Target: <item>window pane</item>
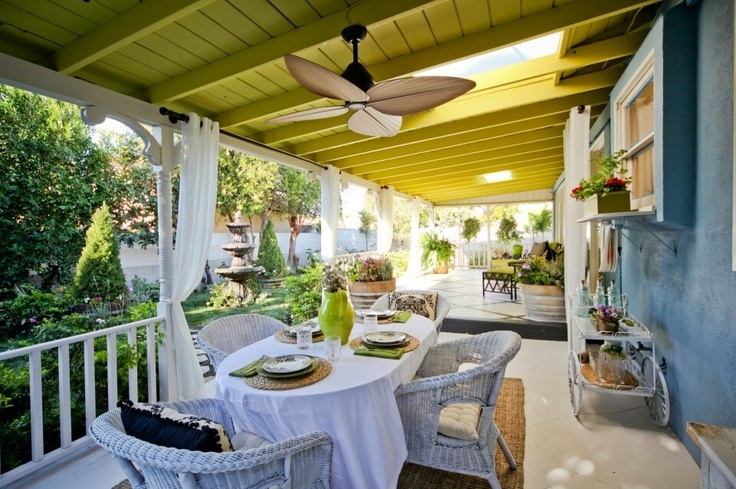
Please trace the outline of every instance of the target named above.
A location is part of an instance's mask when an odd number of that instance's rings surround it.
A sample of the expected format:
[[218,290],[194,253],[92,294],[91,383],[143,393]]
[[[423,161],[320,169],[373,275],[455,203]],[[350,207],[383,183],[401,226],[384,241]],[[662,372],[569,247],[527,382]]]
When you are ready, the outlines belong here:
[[654,147],[650,146],[629,160],[630,175],[632,178],[632,184],[631,193],[632,199],[639,199],[654,194]]
[[650,80],[633,100],[626,109],[627,137],[626,146],[630,147],[654,130],[654,91],[653,80]]

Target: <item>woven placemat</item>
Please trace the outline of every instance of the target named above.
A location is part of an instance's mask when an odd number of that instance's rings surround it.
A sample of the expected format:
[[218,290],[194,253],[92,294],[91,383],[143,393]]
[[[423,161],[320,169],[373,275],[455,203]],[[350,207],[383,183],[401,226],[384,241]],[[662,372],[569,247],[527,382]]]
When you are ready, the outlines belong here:
[[[276,340],[283,343],[296,344],[297,340],[296,336],[290,334],[285,330],[280,330],[274,335]],[[321,331],[312,335],[312,339],[313,343],[323,342],[324,338],[324,335]]]
[[603,382],[600,381],[590,365],[591,364],[582,364],[581,372],[587,381],[603,388],[617,390],[631,390],[638,387],[638,381],[627,371],[625,376],[625,380],[624,384],[618,384]]
[[[409,343],[405,347],[405,352],[409,352],[415,350],[419,345],[419,340],[415,337],[409,334],[404,333],[407,337],[409,339]],[[357,337],[350,341],[350,347],[354,350],[364,343],[363,342],[361,337]]]
[[315,370],[310,373],[303,376],[280,379],[276,379],[263,376],[259,374],[251,377],[244,377],[245,382],[251,387],[264,390],[282,390],[295,389],[313,384],[325,378],[330,374],[332,367],[329,362],[321,358],[314,357],[319,362]]

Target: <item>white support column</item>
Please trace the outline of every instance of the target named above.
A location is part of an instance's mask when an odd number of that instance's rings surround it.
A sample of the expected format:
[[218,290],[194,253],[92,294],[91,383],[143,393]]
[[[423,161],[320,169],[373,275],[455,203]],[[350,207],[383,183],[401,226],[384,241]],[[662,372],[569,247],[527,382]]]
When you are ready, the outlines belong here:
[[486,234],[487,238],[486,257],[486,265],[490,268],[492,261],[493,255],[492,257],[491,228],[491,221],[492,213],[490,205],[486,205],[484,213],[486,218]]
[[430,205],[428,209],[429,216],[428,219],[428,226],[431,232],[436,232],[435,229],[435,209],[433,205]]
[[178,396],[176,366],[176,354],[173,348],[174,328],[171,302],[173,281],[173,221],[171,176],[174,168],[174,152],[173,129],[166,127],[154,126],[154,133],[161,147],[161,166],[154,167],[157,178],[157,212],[158,218],[160,282],[160,300],[158,306],[158,314],[164,316],[166,320],[165,329],[165,340],[159,349],[159,378],[161,389],[161,401],[176,400]]
[[393,209],[394,191],[393,187],[382,187],[379,194],[378,203],[378,209],[379,213],[378,217],[377,234],[377,251],[381,253],[387,253],[391,247],[393,236]]
[[410,225],[410,250],[408,270],[410,276],[417,276],[421,270],[421,249],[419,237],[419,228],[420,202],[419,198],[414,197],[411,202]]
[[337,244],[337,234],[339,211],[340,194],[339,189],[339,177],[340,173],[338,169],[330,165],[321,173],[320,178],[321,184],[321,254],[323,262],[330,264],[334,263]]

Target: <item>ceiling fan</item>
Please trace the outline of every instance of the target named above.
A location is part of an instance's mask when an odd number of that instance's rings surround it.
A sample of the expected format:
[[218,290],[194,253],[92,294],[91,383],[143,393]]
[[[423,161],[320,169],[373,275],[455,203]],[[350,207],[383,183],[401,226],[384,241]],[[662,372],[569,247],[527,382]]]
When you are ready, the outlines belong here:
[[284,58],[288,70],[301,85],[311,92],[326,98],[343,100],[345,105],[323,107],[303,110],[269,119],[268,123],[291,122],[327,118],[353,111],[347,122],[348,128],[357,133],[369,136],[386,137],[396,135],[401,127],[402,116],[413,114],[439,106],[475,88],[475,82],[461,78],[440,76],[402,78],[376,83],[364,65],[358,61],[358,44],[364,40],[368,31],[363,25],[351,25],[342,30],[342,38],[353,46],[353,59],[341,76],[315,63],[289,53]]

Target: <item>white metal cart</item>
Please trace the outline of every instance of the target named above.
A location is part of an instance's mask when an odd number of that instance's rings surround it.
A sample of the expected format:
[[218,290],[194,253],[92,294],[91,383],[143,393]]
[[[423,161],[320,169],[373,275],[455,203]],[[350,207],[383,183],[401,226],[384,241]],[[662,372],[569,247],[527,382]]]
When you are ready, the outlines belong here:
[[[633,317],[626,317],[635,324],[631,326],[621,323],[618,333],[606,333],[597,331],[594,324],[585,312],[576,310],[576,294],[570,294],[571,325],[568,332],[569,355],[568,360],[568,379],[571,400],[574,416],[580,413],[583,390],[591,390],[617,395],[644,396],[652,420],[658,426],[666,426],[669,420],[670,406],[668,391],[663,371],[656,361],[654,338],[648,329]],[[621,345],[625,358],[625,366],[627,374],[625,383],[614,384],[603,382],[596,378],[588,364],[581,362],[589,345],[602,341],[614,341]]]

